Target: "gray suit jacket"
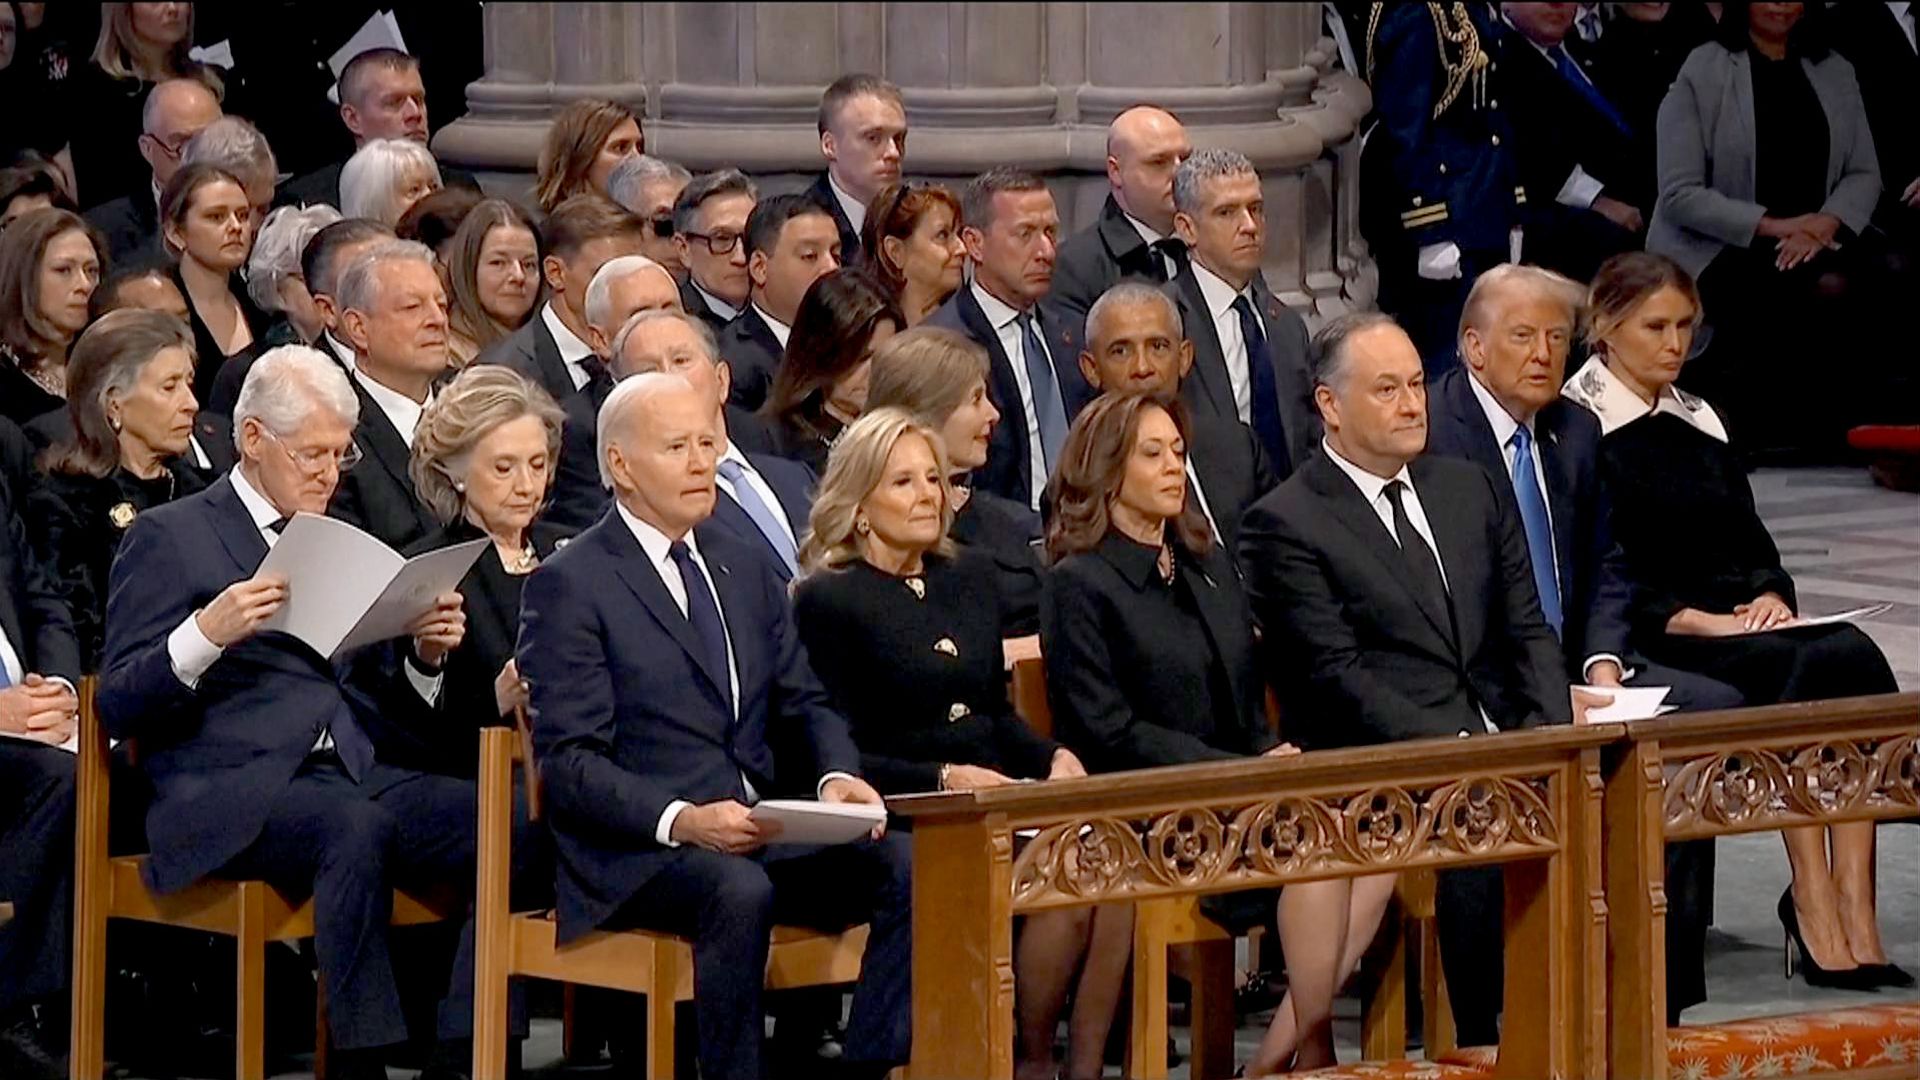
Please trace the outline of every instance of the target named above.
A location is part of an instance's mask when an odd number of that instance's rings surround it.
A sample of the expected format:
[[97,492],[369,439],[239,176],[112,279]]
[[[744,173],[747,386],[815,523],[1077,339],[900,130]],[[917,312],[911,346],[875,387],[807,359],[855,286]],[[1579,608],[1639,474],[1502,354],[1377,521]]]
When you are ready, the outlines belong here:
[[[1765,208],[1756,203],[1756,138],[1750,56],[1744,51],[1734,54],[1715,42],[1693,50],[1661,105],[1658,116],[1657,168],[1660,191],[1648,234],[1647,249],[1670,256],[1696,277],[1726,245],[1750,246]],[[1835,52],[1818,62],[1801,60],[1826,114],[1830,134],[1827,169],[1828,195],[1822,208],[1856,232],[1866,227],[1881,192],[1875,153],[1853,67]]]

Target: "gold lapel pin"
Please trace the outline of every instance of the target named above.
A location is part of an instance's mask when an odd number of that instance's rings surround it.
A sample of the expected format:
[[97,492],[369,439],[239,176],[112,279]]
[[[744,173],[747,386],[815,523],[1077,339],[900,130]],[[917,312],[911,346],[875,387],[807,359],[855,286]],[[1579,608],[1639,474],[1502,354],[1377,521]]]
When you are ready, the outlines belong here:
[[137,515],[137,511],[130,502],[123,501],[110,508],[108,512],[109,521],[117,529],[127,529],[133,522]]

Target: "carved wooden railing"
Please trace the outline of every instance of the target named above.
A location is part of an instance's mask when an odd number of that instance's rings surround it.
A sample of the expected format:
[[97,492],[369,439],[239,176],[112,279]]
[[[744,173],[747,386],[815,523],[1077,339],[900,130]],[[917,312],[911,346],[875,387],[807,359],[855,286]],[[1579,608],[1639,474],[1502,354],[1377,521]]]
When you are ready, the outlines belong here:
[[[1506,863],[1507,1005],[1499,1074],[1516,1078],[1600,1077],[1604,1068],[1605,904],[1600,891],[1600,746],[1619,736],[1610,729],[1560,728],[1465,740],[1452,739],[1113,774],[1085,779],[896,798],[889,805],[914,821],[914,1077],[1011,1077],[1013,1057],[1012,916],[1073,905],[1144,900],[1429,867]],[[1031,836],[1016,854],[1016,836]]]
[[1698,714],[1624,724],[1620,743],[1607,749],[1605,889],[1610,905],[1610,1052],[1614,1076],[1665,1080],[1668,1061],[1666,1042],[1664,846],[1665,842],[1849,821],[1920,817],[1920,694],[1904,693]]

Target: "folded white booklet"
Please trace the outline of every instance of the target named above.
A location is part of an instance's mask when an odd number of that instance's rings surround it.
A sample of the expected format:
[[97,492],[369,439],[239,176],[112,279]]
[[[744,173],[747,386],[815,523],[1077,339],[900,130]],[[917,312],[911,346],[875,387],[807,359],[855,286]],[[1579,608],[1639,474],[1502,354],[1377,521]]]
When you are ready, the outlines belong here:
[[1663,686],[1639,687],[1612,687],[1580,686],[1575,689],[1612,697],[1612,701],[1604,706],[1590,707],[1585,714],[1587,723],[1624,722],[1649,718],[1673,711],[1673,707],[1663,704],[1671,688]]
[[750,816],[757,821],[777,823],[782,828],[772,843],[837,844],[851,842],[866,836],[886,819],[886,808],[870,804],[836,803],[791,799],[762,801],[753,805]]
[[291,519],[261,565],[260,572],[284,574],[288,582],[287,601],[262,628],[297,636],[321,655],[332,658],[357,648],[404,634],[412,623],[433,606],[436,597],[457,587],[489,541],[475,540],[406,559],[369,534],[343,521],[302,512]]
[[1877,603],[1863,606],[1827,615],[1797,618],[1771,628],[1765,632],[1826,625],[1845,622],[1852,622],[1880,615],[1891,609],[1892,603]]

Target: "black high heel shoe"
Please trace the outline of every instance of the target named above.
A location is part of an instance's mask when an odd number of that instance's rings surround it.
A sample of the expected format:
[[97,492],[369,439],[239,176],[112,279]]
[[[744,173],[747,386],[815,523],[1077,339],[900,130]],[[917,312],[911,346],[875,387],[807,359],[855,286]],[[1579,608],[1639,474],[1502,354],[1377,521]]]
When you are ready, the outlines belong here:
[[1791,980],[1796,973],[1796,952],[1798,957],[1798,972],[1810,987],[1842,989],[1861,991],[1877,991],[1879,984],[1867,968],[1858,966],[1850,969],[1831,970],[1822,968],[1813,960],[1804,943],[1790,889],[1782,893],[1777,909],[1778,915],[1788,940],[1785,949],[1785,977]]
[[1863,964],[1858,968],[1867,976],[1872,986],[1902,989],[1911,988],[1916,985],[1916,978],[1904,969],[1892,963],[1884,964]]

